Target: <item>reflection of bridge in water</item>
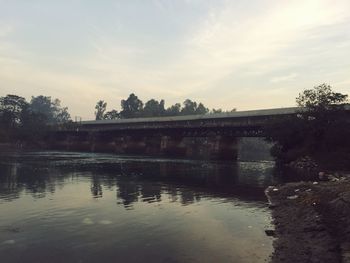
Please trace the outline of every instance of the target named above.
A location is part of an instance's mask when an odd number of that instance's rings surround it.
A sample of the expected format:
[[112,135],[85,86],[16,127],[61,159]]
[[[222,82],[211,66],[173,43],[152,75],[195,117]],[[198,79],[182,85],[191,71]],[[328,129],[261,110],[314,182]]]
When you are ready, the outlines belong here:
[[208,159],[237,159],[237,137],[264,137],[263,130],[264,125],[276,119],[291,115],[295,115],[300,108],[293,107],[276,109],[247,111],[204,115],[148,118],[123,119],[117,120],[86,121],[81,123],[73,129],[60,130],[52,133],[51,139],[51,147],[57,149],[102,152],[110,152],[122,154],[141,154],[152,155],[175,156],[187,158]]
[[187,162],[175,161],[128,160],[115,161],[114,156],[109,156],[107,160],[102,156],[95,160],[93,155],[89,163],[78,154],[71,156],[67,155],[64,159],[59,158],[49,161],[39,155],[35,158],[23,159],[20,164],[0,165],[3,176],[0,177],[0,200],[12,201],[20,197],[23,192],[32,194],[33,198],[42,198],[49,194],[55,194],[56,188],[61,188],[71,180],[85,182],[89,177],[91,194],[95,198],[103,198],[105,189],[115,189],[117,202],[128,208],[135,202],[159,202],[164,198],[174,202],[179,202],[183,204],[189,204],[198,201],[202,198],[214,198],[236,199],[246,202],[265,202],[263,190],[269,185],[274,183],[272,163],[235,163],[211,162],[207,163],[195,161]]

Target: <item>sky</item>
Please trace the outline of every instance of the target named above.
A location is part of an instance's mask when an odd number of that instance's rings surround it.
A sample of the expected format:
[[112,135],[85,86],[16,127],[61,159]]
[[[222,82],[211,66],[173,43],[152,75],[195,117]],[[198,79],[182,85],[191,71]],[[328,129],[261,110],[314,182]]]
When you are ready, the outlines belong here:
[[106,100],[108,110],[115,109],[120,110],[120,100],[127,98],[130,93],[135,93],[144,102],[152,98],[165,100],[166,106],[189,99],[204,103],[209,108],[246,110],[294,106],[296,98],[300,92],[323,83],[329,83],[337,92],[350,93],[350,0],[344,0],[268,0],[113,0],[62,0],[58,1],[44,0],[0,0],[0,96],[15,94],[30,100],[31,96],[45,95],[60,99],[63,106],[68,106],[71,117],[80,116],[85,120],[94,118],[94,106],[99,99]]

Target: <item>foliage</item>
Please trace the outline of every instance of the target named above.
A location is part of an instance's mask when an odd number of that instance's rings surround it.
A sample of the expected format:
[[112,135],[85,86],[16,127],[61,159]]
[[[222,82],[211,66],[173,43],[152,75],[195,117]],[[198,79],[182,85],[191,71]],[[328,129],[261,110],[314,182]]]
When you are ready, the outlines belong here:
[[121,105],[122,111],[120,112],[121,118],[130,118],[141,117],[142,115],[143,106],[143,102],[133,93],[129,95],[129,96],[126,100],[122,100],[121,103]]
[[102,100],[101,100],[97,102],[95,108],[95,114],[96,120],[100,120],[104,119],[104,114],[106,110],[107,104],[107,103]]
[[272,153],[279,159],[289,161],[299,158],[302,155],[308,155],[318,159],[325,155],[329,155],[336,152],[346,152],[350,145],[349,137],[350,133],[349,113],[344,107],[347,100],[347,95],[332,91],[332,89],[329,85],[323,84],[311,89],[306,90],[299,94],[296,100],[298,106],[302,107],[298,114],[294,116],[290,116],[278,121],[273,121],[265,127],[265,132],[268,140],[276,143]]
[[161,102],[156,101],[158,100],[152,99],[146,102],[144,107],[142,116],[145,117],[155,117],[164,116],[165,112],[165,108],[164,107],[165,103],[164,100],[159,101]]
[[114,110],[109,111],[104,114],[104,119],[109,120],[119,119],[120,117],[120,113],[117,111],[113,109]]
[[223,111],[220,107],[219,109],[215,109],[213,108],[210,112],[210,114],[216,114],[225,113],[229,113],[236,112],[236,108],[234,108],[231,110]]
[[181,104],[179,103],[177,103],[171,106],[166,109],[166,113],[164,113],[168,116],[175,116],[180,115],[181,109]]
[[9,128],[13,128],[18,127],[21,123],[21,119],[22,111],[27,108],[28,104],[24,98],[16,95],[8,95],[5,97],[1,97],[0,100],[0,112],[1,124],[5,127]]
[[41,119],[42,118],[45,118],[47,123],[54,124],[63,123],[69,121],[70,119],[70,115],[68,112],[68,108],[66,107],[61,108],[61,103],[59,99],[52,100],[50,96],[43,96],[41,95],[36,97],[32,96],[30,104],[30,111],[31,111],[36,114],[42,115]]
[[334,105],[340,105],[344,104],[347,100],[348,95],[343,94],[335,92],[333,92],[331,86],[324,83],[312,89],[308,89],[303,91],[296,99],[297,105],[301,107],[306,107],[309,111],[330,110],[334,109]]
[[[118,115],[116,109],[107,114],[102,114],[102,118],[106,119],[129,118],[150,117],[173,116],[186,115],[207,114],[209,113],[209,109],[205,107],[202,103],[198,103],[187,98],[183,103],[183,108],[180,103],[176,103],[165,109],[165,102],[163,99],[159,101],[154,99],[148,100],[145,104],[133,93],[125,100],[121,100],[121,111]],[[111,112],[115,113],[111,118]]]
[[196,109],[195,110],[194,114],[202,114],[200,115],[207,114],[209,111],[209,109],[205,107],[202,103],[199,103]]
[[22,97],[15,95],[9,95],[0,98],[0,133],[1,137],[0,140],[4,142],[15,141],[36,141],[43,137],[53,124],[56,125],[70,121],[70,117],[67,107],[61,107],[58,98],[52,101],[50,97],[42,96],[32,97],[30,103],[29,103]]
[[223,113],[223,111],[220,107],[219,109],[212,109],[211,113],[214,114]]
[[186,99],[183,103],[183,107],[181,110],[181,115],[190,115],[201,114],[205,114],[209,112],[208,108],[207,108],[201,103],[197,104],[196,102],[189,100],[191,99]]

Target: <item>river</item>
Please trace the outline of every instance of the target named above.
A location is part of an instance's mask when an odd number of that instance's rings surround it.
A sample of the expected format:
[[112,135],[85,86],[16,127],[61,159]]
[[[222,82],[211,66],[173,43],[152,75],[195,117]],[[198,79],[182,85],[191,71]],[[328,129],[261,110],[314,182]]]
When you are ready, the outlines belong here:
[[188,262],[267,262],[273,250],[271,237],[266,236],[264,231],[271,228],[271,217],[263,191],[268,186],[278,181],[274,175],[274,163],[269,161],[210,162],[202,161],[159,159],[147,157],[121,156],[102,154],[63,152],[12,152],[0,153],[0,262]]

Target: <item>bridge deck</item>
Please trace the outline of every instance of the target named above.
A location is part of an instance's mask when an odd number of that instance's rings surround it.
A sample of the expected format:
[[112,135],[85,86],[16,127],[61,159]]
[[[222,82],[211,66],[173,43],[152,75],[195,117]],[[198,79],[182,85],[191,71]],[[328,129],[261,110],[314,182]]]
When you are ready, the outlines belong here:
[[287,108],[266,109],[260,110],[238,111],[237,112],[223,113],[210,114],[200,115],[172,116],[164,117],[136,118],[123,119],[109,120],[101,120],[83,121],[80,123],[84,126],[88,126],[93,125],[93,126],[102,125],[111,125],[139,123],[170,122],[175,122],[209,120],[221,120],[238,118],[261,117],[267,116],[286,115],[294,114],[303,108],[297,107],[289,107]]

